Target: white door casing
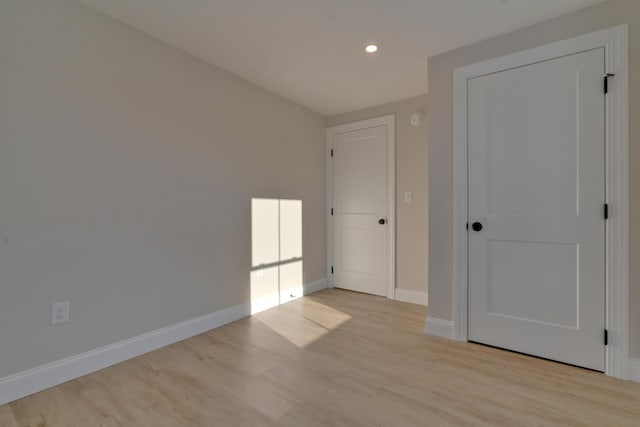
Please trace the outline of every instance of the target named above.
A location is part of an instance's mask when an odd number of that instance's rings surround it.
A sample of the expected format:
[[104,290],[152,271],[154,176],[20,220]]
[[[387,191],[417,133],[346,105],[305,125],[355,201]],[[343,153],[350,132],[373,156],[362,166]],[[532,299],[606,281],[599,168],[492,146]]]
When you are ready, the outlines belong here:
[[468,324],[469,340],[598,370],[604,371],[605,289],[605,143],[604,47],[474,78],[468,81],[468,198],[469,222],[483,229],[469,229]]
[[[627,239],[628,221],[628,166],[627,162],[628,142],[628,101],[627,97],[628,77],[627,50],[628,28],[624,25],[460,68],[454,71],[454,264],[454,310],[453,337],[465,341],[469,338],[467,329],[468,299],[468,249],[467,220],[474,221],[468,214],[468,145],[468,100],[471,80],[483,76],[600,48],[604,49],[604,66],[606,73],[616,74],[609,84],[609,92],[605,100],[605,156],[606,174],[605,197],[610,208],[609,219],[606,223],[605,321],[609,334],[609,343],[605,352],[605,372],[609,375],[627,379],[628,317],[627,299],[628,291],[628,243]],[[499,247],[494,247],[492,252],[511,254]]]
[[328,235],[328,267],[331,286],[393,298],[394,294],[395,225],[394,204],[394,116],[387,116],[379,118],[334,127],[327,129],[329,230]]

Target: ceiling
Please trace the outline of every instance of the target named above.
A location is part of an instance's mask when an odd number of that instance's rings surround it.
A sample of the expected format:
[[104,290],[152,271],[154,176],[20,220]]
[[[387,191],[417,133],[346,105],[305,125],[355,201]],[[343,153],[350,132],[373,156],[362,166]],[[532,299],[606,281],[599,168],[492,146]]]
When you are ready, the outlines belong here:
[[[518,29],[598,3],[603,0],[78,0],[136,28],[221,68],[323,115],[334,115],[427,93],[427,57]],[[373,41],[380,45],[380,51],[374,55],[365,55],[364,45]]]

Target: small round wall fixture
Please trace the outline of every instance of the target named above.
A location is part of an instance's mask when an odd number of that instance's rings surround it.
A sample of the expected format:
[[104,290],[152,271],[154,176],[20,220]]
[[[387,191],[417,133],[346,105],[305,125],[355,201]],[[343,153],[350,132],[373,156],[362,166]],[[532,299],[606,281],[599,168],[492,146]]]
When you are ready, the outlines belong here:
[[421,112],[415,112],[410,118],[410,124],[416,127],[421,125],[422,123],[423,117],[423,113]]
[[373,54],[379,51],[379,46],[376,44],[374,44],[373,43],[365,46],[365,52],[369,54]]

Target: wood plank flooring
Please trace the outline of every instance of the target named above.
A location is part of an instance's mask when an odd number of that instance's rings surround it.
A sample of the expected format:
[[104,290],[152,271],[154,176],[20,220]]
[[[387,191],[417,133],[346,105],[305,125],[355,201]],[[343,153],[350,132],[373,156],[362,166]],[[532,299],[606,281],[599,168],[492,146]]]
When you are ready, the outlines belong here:
[[461,343],[428,336],[423,333],[425,308],[372,296],[331,289],[298,300],[17,401],[0,407],[0,427],[27,426],[328,426],[583,426],[606,427],[640,426],[640,384],[621,381],[590,371],[473,344]]

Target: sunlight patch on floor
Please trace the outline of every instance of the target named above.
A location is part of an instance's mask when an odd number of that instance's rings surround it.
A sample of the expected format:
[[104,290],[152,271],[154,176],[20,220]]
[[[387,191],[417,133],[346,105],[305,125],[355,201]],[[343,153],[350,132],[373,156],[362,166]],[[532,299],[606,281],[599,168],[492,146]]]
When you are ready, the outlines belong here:
[[290,307],[284,306],[280,308],[263,312],[255,316],[258,320],[278,334],[299,348],[304,348],[339,327],[352,318],[351,316],[347,314],[328,306],[306,298],[303,303]]

